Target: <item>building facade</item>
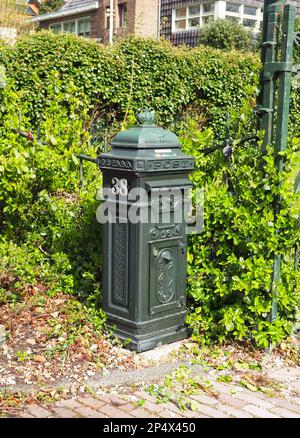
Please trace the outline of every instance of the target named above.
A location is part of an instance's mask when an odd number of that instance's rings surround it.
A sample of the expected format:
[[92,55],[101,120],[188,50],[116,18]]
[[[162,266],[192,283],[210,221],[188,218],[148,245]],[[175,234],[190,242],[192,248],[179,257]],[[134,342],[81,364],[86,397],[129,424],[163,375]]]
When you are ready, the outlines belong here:
[[[115,39],[133,34],[150,37],[162,36],[170,40],[174,45],[183,44],[193,46],[197,44],[201,27],[213,20],[220,19],[239,22],[247,28],[252,30],[254,34],[258,34],[263,20],[263,0],[114,0],[113,35]],[[34,18],[41,28],[46,28],[58,33],[63,31],[75,33],[76,35],[93,38],[100,42],[107,43],[109,39],[110,15],[109,10],[110,0],[67,0],[61,9],[55,12],[41,15]],[[298,6],[298,15],[300,15],[300,0],[292,0],[287,2]],[[39,0],[31,0],[29,4],[39,4]]]
[[[231,21],[236,21],[244,25],[245,27],[253,30],[254,34],[258,34],[263,18],[263,12],[262,7],[264,2],[260,0],[167,0],[161,0],[160,17],[160,34],[171,41],[174,45],[182,44],[186,44],[190,46],[196,46],[199,36],[199,29],[210,21],[218,19],[225,19]],[[286,2],[297,5],[298,10],[298,15],[300,15],[300,0]]]
[[[40,28],[45,28],[57,33],[65,31],[74,33],[79,36],[89,37],[95,39],[100,42],[105,43],[109,42],[110,13],[109,8],[110,4],[110,0],[70,0],[65,2],[64,6],[56,12],[41,15],[33,19],[38,23]],[[133,34],[151,37],[157,37],[159,26],[159,0],[114,0],[113,29],[114,38],[118,38]]]

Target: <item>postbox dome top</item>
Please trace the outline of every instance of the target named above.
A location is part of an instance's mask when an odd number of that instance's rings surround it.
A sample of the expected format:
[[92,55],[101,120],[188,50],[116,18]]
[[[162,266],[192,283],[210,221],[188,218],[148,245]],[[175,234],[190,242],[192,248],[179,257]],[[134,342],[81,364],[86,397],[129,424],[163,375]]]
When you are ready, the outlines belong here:
[[135,117],[140,124],[134,126],[127,130],[122,131],[113,138],[112,147],[119,148],[148,149],[169,148],[180,148],[180,143],[178,137],[173,133],[155,125],[155,112],[145,109]]

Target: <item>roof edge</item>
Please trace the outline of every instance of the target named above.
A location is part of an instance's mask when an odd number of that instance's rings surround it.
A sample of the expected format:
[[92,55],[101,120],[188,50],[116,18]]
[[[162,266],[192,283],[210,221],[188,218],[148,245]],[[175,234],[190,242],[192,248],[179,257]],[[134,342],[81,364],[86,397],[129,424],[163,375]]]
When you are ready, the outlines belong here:
[[99,6],[99,2],[95,0],[92,4],[84,6],[73,8],[72,8],[65,10],[66,9],[61,9],[55,12],[44,14],[38,16],[33,18],[32,21],[37,22],[45,21],[57,18],[61,18],[71,16],[69,15],[74,15],[94,10],[98,8]]

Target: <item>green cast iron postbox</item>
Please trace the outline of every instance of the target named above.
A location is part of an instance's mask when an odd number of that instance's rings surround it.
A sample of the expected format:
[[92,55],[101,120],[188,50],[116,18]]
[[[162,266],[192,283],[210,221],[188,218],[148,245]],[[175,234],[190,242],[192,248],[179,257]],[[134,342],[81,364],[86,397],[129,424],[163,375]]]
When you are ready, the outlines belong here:
[[[103,211],[107,208],[107,220],[103,225],[103,308],[107,315],[108,326],[115,328],[115,335],[124,340],[130,339],[128,347],[140,352],[151,349],[159,345],[183,339],[187,336],[187,329],[184,323],[186,311],[186,248],[187,242],[185,205],[187,190],[192,186],[187,175],[194,167],[194,159],[183,154],[180,149],[180,144],[176,135],[159,127],[154,124],[154,113],[146,110],[136,117],[140,124],[118,134],[113,138],[111,151],[100,155],[97,160],[99,167],[103,173],[103,190],[104,196]],[[136,213],[134,221],[128,214],[130,210]]]

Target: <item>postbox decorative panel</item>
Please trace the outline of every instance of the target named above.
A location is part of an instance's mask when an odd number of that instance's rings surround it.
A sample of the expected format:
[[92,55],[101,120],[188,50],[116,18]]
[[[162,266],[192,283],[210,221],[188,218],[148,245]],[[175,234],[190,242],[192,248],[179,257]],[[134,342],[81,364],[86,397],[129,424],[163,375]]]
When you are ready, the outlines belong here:
[[150,244],[150,314],[154,314],[169,309],[180,306],[180,301],[179,300],[180,296],[178,276],[180,271],[180,241],[172,239],[154,242]]
[[127,308],[128,302],[128,224],[124,223],[116,223],[112,225],[112,263],[113,267],[112,276],[112,299],[113,303],[121,305]]

